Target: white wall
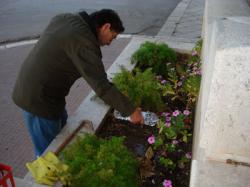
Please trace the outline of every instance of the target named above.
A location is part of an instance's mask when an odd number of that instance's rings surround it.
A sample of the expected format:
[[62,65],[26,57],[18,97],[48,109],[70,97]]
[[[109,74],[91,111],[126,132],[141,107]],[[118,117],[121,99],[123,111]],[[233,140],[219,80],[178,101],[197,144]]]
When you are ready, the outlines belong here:
[[[203,73],[200,94],[196,112],[192,168],[191,173],[191,181],[190,186],[250,186],[250,167],[239,166],[236,173],[236,167],[225,163],[227,159],[232,159],[239,162],[250,163],[250,8],[245,0],[206,0],[203,27],[203,52],[202,57],[203,65],[202,69]],[[227,177],[224,176],[227,172]]]

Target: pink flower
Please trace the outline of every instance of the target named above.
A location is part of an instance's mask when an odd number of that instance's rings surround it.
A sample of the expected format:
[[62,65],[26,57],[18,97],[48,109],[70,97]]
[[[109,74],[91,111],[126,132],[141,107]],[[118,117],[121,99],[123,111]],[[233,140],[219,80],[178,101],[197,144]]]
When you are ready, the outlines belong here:
[[166,80],[162,80],[161,83],[162,84],[166,84],[167,81]]
[[173,144],[175,145],[179,143],[178,140],[173,140],[172,143]]
[[166,127],[170,127],[171,125],[171,123],[169,122],[167,122],[165,123]]
[[165,112],[165,116],[169,116],[171,114],[169,112]]
[[181,113],[180,112],[179,110],[175,110],[172,115],[176,117],[177,116]]
[[185,154],[186,158],[191,159],[192,157],[192,156],[191,152],[189,152]]
[[182,84],[182,82],[180,81],[176,84],[179,86],[183,85]]
[[188,110],[184,110],[183,113],[184,115],[188,116],[190,113],[190,111]]
[[171,114],[168,112],[163,112],[159,115],[163,116],[167,116]]
[[197,67],[193,67],[193,71],[196,71],[198,68]]
[[166,122],[170,122],[171,121],[171,117],[166,117]]
[[170,180],[165,179],[163,182],[163,186],[166,187],[172,187],[172,181]]
[[196,56],[198,54],[197,51],[192,51],[192,56]]
[[154,135],[151,135],[150,138],[149,136],[147,140],[149,144],[154,144],[155,143],[155,139]]
[[192,65],[195,66],[199,65],[198,64],[198,62],[196,62]]
[[199,69],[195,72],[197,75],[201,75],[202,74],[201,69]]

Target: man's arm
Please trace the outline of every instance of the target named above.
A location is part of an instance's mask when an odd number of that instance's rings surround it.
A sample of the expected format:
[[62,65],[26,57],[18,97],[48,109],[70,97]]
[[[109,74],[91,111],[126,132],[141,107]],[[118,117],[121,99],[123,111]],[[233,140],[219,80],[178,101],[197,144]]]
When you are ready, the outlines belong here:
[[101,52],[98,46],[91,45],[90,46],[88,42],[84,42],[78,50],[71,55],[72,60],[74,64],[80,73],[87,82],[100,98],[106,103],[116,109],[120,112],[125,116],[131,116],[131,122],[136,123],[143,123],[143,118],[140,109],[135,107],[128,98],[119,91],[113,84],[109,82],[101,58]]

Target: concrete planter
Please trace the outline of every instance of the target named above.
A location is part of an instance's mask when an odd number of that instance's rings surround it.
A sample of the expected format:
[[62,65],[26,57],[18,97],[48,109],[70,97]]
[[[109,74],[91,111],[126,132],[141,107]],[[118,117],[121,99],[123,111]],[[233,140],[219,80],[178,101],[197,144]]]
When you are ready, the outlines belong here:
[[[52,142],[45,152],[50,151],[55,152],[58,148],[73,131],[80,125],[82,121],[87,120],[92,122],[93,126],[93,130],[96,131],[105,119],[105,117],[108,113],[111,108],[102,101],[102,100],[97,97],[93,91],[92,91],[81,104],[77,110],[73,115],[69,117],[67,124],[61,132]],[[183,42],[183,39],[171,37],[134,37],[128,45],[120,55],[109,69],[107,73],[110,80],[116,72],[120,71],[120,65],[125,67],[129,70],[131,70],[135,67],[130,62],[131,55],[140,47],[140,45],[146,41],[157,42],[164,42],[168,44],[172,48],[179,52],[184,53],[191,53],[192,48],[194,47],[194,43],[187,43]],[[27,173],[24,179],[28,182],[30,186],[35,186],[39,187],[44,186],[35,183],[31,175],[31,173]],[[90,128],[82,128],[79,133],[93,132]]]
[[[250,71],[249,67],[250,51],[250,8],[245,0],[210,0],[206,2],[203,29],[203,74],[200,95],[197,108],[195,126],[195,131],[192,166],[190,187],[202,187],[213,186],[218,187],[223,186],[232,187],[237,186],[242,187],[250,186],[250,152],[250,142],[249,135],[250,129],[249,122],[250,124],[249,112],[250,104],[249,100],[250,94],[249,89]],[[230,160],[236,161],[230,164]]]

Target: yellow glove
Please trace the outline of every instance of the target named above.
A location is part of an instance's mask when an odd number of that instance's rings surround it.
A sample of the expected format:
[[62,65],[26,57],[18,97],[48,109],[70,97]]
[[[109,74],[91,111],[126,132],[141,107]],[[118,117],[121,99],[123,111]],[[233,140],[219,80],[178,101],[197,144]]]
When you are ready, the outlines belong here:
[[69,174],[67,174],[68,168],[68,166],[64,164],[58,159],[54,153],[50,152],[48,152],[45,156],[41,157],[38,157],[35,161],[26,164],[27,167],[31,173],[36,182],[41,184],[45,184],[51,186],[53,186],[56,181],[60,180],[64,185],[68,184],[69,178]]

